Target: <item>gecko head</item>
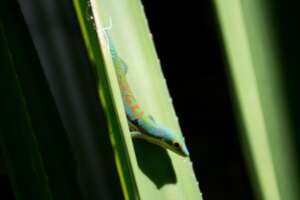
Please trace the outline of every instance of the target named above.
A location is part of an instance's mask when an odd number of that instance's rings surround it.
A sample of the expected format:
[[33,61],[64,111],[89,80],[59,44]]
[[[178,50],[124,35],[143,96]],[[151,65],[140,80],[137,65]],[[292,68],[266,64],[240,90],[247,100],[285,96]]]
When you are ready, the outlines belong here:
[[161,146],[162,146],[182,156],[187,157],[189,156],[189,152],[184,141],[184,139],[180,133],[176,133],[176,132],[168,128],[159,126],[161,127],[158,128],[159,135],[162,137],[160,137],[161,143],[160,141]]

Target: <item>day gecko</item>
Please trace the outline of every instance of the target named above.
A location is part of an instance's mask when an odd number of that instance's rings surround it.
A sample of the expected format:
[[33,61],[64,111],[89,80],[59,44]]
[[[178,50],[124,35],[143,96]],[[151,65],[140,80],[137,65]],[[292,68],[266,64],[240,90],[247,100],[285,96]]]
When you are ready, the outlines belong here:
[[129,125],[132,137],[135,138],[139,138],[158,145],[164,148],[166,148],[180,155],[186,157],[190,155],[184,141],[184,139],[180,133],[176,133],[175,131],[164,126],[158,123],[149,115],[147,115],[141,107],[130,87],[126,78],[126,74],[128,70],[127,64],[120,58],[114,45],[112,39],[111,35],[108,28],[104,28],[103,30],[106,42],[106,45],[112,57],[112,58],[121,92],[123,102]]

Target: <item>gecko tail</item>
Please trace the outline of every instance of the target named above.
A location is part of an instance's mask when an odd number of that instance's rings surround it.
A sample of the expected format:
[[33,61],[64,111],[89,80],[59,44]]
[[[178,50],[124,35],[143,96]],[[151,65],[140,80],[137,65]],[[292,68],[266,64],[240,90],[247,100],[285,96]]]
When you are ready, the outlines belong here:
[[112,28],[112,18],[113,17],[109,16],[109,25],[102,28],[103,31],[111,30]]
[[109,25],[101,28],[101,32],[102,31],[104,36],[105,42],[106,43],[109,50],[113,58],[114,57],[118,57],[117,52],[113,44],[112,38],[110,32],[110,31],[112,28],[112,19],[110,15],[109,17]]
[[106,43],[106,44],[111,45],[111,40],[109,32],[112,28],[112,19],[110,15],[109,17],[109,25],[107,26],[102,27],[101,30],[103,32]]

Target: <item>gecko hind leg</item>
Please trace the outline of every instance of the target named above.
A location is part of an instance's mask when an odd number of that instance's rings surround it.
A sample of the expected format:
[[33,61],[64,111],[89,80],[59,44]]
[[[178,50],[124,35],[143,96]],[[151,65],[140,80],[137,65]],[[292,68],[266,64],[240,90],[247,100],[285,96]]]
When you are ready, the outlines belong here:
[[137,126],[132,123],[132,122],[128,120],[129,127],[132,139],[133,138],[140,138],[140,137],[142,134]]
[[138,131],[130,131],[131,137],[134,138],[141,138],[142,133],[141,133]]
[[128,119],[129,130],[132,131],[137,131],[138,133],[139,129],[134,123],[133,123],[129,120]]

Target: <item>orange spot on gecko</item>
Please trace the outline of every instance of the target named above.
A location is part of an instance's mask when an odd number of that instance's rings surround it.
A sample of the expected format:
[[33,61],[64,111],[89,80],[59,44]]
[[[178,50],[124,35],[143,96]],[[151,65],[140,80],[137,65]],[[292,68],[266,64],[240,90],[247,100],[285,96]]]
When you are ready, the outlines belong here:
[[128,95],[124,95],[124,100],[130,105],[132,102],[132,97]]
[[136,103],[136,104],[131,106],[131,108],[134,112],[137,108],[138,110],[140,107],[138,103]]
[[137,114],[137,118],[140,119],[142,116],[143,118],[144,112],[145,111],[141,111],[141,112]]

